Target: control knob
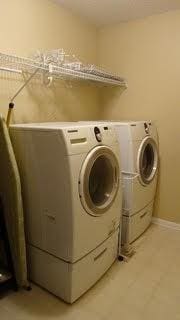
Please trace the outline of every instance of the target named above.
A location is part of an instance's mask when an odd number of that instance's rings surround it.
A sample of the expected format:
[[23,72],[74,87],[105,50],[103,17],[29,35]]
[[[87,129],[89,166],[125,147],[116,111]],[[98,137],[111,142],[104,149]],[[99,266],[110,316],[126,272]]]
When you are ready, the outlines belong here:
[[97,141],[100,142],[102,141],[102,136],[99,128],[97,127],[95,127],[94,130],[95,136]]

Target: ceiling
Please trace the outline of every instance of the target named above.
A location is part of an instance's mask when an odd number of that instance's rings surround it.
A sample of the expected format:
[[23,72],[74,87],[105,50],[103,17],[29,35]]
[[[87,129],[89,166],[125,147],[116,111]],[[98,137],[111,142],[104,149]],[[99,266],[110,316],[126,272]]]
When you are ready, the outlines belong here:
[[141,18],[154,14],[160,13],[171,10],[180,9],[180,0],[56,0],[59,4],[84,17],[90,22],[98,26],[107,25],[113,23]]

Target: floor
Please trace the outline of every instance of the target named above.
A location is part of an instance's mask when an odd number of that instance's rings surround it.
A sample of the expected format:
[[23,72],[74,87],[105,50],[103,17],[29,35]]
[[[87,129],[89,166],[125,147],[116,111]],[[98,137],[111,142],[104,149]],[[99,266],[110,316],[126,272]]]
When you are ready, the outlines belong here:
[[12,293],[0,300],[0,320],[34,320],[38,319],[87,320],[106,320],[110,319],[139,320],[143,319],[164,320],[180,320],[180,231],[168,229],[153,224],[148,230],[135,244],[136,254],[127,262],[116,262],[104,277],[90,290],[81,298],[71,306],[66,304],[47,292],[34,285],[31,292],[20,291],[16,293]]

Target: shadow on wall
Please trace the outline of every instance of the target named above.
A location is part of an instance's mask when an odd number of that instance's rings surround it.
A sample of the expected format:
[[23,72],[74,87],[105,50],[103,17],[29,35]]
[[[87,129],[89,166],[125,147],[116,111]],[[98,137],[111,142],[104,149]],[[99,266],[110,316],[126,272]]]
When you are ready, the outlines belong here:
[[65,121],[74,121],[84,119],[97,119],[99,111],[98,104],[99,100],[98,95],[98,89],[91,85],[86,85],[79,83],[68,82],[62,80],[54,82],[50,88],[43,86],[35,87],[33,83],[28,87],[28,91],[34,102],[34,104],[38,106],[39,110],[38,118],[42,121],[53,121],[58,119]]
[[[113,110],[117,108],[117,105],[118,101],[122,101],[120,99],[122,94],[125,94],[126,90],[126,88],[124,87],[120,87],[116,86],[118,87],[104,87],[100,88],[100,103],[101,115],[101,119],[106,119],[109,117],[107,116],[110,112],[110,114],[113,114]],[[116,120],[115,118],[114,120]]]
[[[54,81],[51,87],[46,87],[38,77],[31,81],[15,100],[15,108],[13,112],[12,122],[16,123],[21,122],[25,122],[58,121],[94,120],[100,117],[99,98],[99,92],[96,86],[86,83],[64,81],[62,80]],[[0,111],[5,117],[7,112],[6,108],[7,108],[11,98],[24,82],[21,77],[16,75],[13,79],[13,81],[8,81],[10,78],[4,77],[0,80],[1,90],[1,102]]]

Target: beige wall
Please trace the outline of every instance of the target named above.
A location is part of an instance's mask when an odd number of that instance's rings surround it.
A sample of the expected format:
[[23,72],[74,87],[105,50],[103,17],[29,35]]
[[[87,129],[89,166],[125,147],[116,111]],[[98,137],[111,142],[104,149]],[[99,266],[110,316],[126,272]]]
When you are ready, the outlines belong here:
[[[33,53],[38,49],[43,50],[49,49],[64,48],[67,53],[74,54],[85,62],[96,63],[97,48],[96,41],[97,40],[95,27],[90,26],[86,21],[64,9],[52,1],[44,0],[7,0],[0,3],[0,52],[12,53],[24,56],[28,56]],[[67,121],[81,119],[94,119],[98,117],[98,95],[97,91],[94,87],[86,85],[71,84],[59,81],[54,84],[52,88],[48,89],[42,85],[39,81],[33,81],[16,100],[16,109],[13,115],[13,121],[18,122],[62,120]],[[19,87],[22,80],[20,76],[9,75],[5,73],[0,72],[0,112],[6,115],[7,107],[9,100]]]
[[[129,88],[125,91],[118,88],[101,89],[101,102],[99,106],[99,94],[95,87],[83,84],[83,85],[58,81],[49,89],[45,87],[38,81],[33,81],[16,100],[16,108],[13,114],[13,122],[48,121],[68,121],[86,119],[153,119],[158,127],[160,144],[160,177],[155,212],[156,216],[180,223],[180,207],[179,186],[180,168],[179,164],[180,154],[179,140],[180,96],[180,91],[178,87],[180,83],[180,11],[172,12],[154,16],[144,19],[103,28],[98,33],[98,39],[96,28],[89,25],[81,18],[72,14],[51,1],[45,0],[5,0],[0,5],[0,52],[7,52],[27,56],[38,49],[64,48],[67,52],[75,54],[85,62],[96,63],[98,51],[100,65],[127,77]],[[10,98],[22,83],[21,77],[0,72],[0,112],[6,115],[8,103]]]
[[150,17],[143,19],[102,28],[99,32],[99,62],[104,66],[111,70],[127,77],[129,88],[121,94],[119,89],[107,90],[103,92],[103,98],[101,102],[103,111],[102,118],[115,119],[153,119],[158,127],[160,148],[160,177],[155,212],[155,216],[180,223],[180,91],[179,87],[180,83],[180,11],[175,11]]

